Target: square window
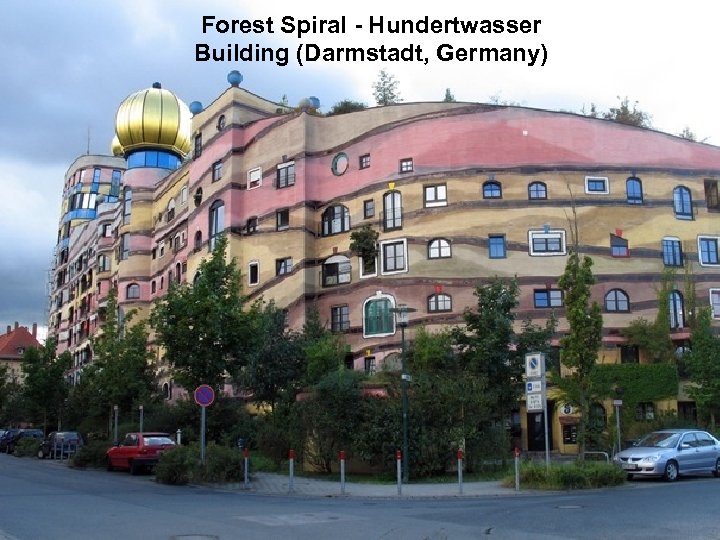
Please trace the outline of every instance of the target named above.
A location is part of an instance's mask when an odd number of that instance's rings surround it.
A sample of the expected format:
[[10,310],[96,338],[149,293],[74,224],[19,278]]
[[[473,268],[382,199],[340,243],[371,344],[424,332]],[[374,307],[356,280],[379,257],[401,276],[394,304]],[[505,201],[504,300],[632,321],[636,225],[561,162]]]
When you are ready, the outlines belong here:
[[257,230],[258,222],[258,218],[254,216],[255,217],[251,217],[246,220],[246,233],[248,234],[252,234],[256,232]]
[[620,358],[622,364],[639,363],[639,346],[624,345],[619,346],[620,350]]
[[424,186],[424,207],[430,207],[447,206],[447,191],[446,184],[441,184],[435,185]]
[[292,257],[284,257],[286,258],[276,259],[276,275],[282,275],[290,273],[292,270]]
[[261,186],[262,182],[262,170],[260,167],[249,170],[247,174],[247,189],[253,189]]
[[506,258],[506,244],[505,235],[489,235],[488,240],[488,254],[489,258]]
[[563,291],[559,289],[538,289],[534,291],[534,304],[535,308],[540,308],[561,307],[564,305],[563,298]]
[[333,306],[331,308],[331,331],[336,332],[343,332],[348,331],[350,327],[349,314],[349,306],[346,304],[343,305]]
[[406,240],[402,240],[381,242],[382,267],[382,274],[389,274],[407,271],[407,245]]
[[284,209],[276,212],[276,230],[280,231],[281,230],[285,230],[289,228],[289,209]]
[[716,265],[720,264],[719,255],[719,249],[720,237],[698,237],[698,249],[700,264],[704,266],[711,265]]
[[370,167],[370,153],[362,155],[359,158],[359,169],[366,169]]
[[374,257],[366,259],[362,257],[359,257],[360,278],[373,277],[377,275],[377,257]]
[[565,239],[565,231],[553,231],[548,229],[547,231],[529,231],[529,244],[531,256],[554,256],[566,254]]
[[451,258],[451,245],[449,241],[445,239],[440,238],[431,240],[428,245],[428,259],[447,258]]
[[720,199],[718,185],[718,181],[716,180],[706,179],[704,182],[704,187],[707,210],[711,211],[715,211],[720,210]]
[[213,164],[212,169],[212,181],[214,182],[220,180],[222,177],[222,161],[218,161]]
[[279,189],[291,186],[295,184],[295,162],[289,162],[279,165],[278,164],[276,175],[276,187]]
[[414,170],[413,163],[413,159],[411,158],[405,158],[400,160],[399,165],[399,172],[402,173],[412,172]]
[[373,218],[375,214],[375,209],[374,200],[370,199],[363,202],[363,215],[365,219]]
[[588,194],[609,194],[609,182],[607,177],[585,176],[585,192]]

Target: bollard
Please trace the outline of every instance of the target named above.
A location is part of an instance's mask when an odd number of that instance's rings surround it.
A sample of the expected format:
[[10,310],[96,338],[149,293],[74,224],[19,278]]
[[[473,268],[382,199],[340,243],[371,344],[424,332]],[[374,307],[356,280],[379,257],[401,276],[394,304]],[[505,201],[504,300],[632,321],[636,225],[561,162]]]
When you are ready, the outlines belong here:
[[340,466],[341,488],[341,495],[345,495],[345,458],[346,458],[344,449],[339,452]]
[[180,428],[178,428],[176,432],[176,443],[178,446],[181,445],[182,436],[182,432]]
[[289,453],[289,487],[288,492],[292,494],[294,487],[293,488],[294,477],[294,462],[296,454],[294,450],[290,448]]
[[458,449],[457,454],[458,470],[458,474],[459,494],[462,495],[463,493],[463,463],[464,455],[462,449]]
[[399,449],[396,451],[397,473],[397,478],[398,496],[402,495],[402,453]]
[[243,449],[244,461],[244,488],[247,489],[249,488],[249,464],[250,452],[248,448]]
[[515,490],[518,491],[520,490],[520,460],[519,462],[520,455],[520,451],[517,446],[514,453],[515,459]]

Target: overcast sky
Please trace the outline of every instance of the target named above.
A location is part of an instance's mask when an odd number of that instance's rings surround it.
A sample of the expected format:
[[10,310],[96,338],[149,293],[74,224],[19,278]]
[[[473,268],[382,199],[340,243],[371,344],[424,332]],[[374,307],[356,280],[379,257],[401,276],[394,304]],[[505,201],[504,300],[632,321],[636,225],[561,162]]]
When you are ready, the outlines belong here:
[[[312,94],[320,99],[322,112],[346,98],[373,104],[371,85],[383,67],[396,77],[403,101],[441,100],[449,87],[458,101],[487,102],[492,95],[524,106],[579,111],[595,103],[601,111],[618,104],[617,96],[627,96],[652,115],[653,127],[676,135],[688,125],[700,140],[720,145],[720,118],[717,107],[717,10],[712,2],[632,2],[611,0],[598,4],[558,1],[473,2],[457,1],[404,3],[370,0],[349,3],[229,0],[121,0],[52,2],[5,0],[0,19],[0,307],[0,332],[17,320],[22,325],[47,325],[47,280],[56,238],[64,172],[76,157],[87,152],[108,154],[117,106],[128,95],[158,81],[188,103],[195,100],[208,104],[227,87],[226,74],[235,68],[244,75],[243,88],[277,102],[286,94],[291,105]],[[537,34],[472,34],[369,34],[369,17],[390,19],[541,19]],[[429,62],[315,62],[299,67],[294,56],[299,43],[314,43],[321,47],[394,47],[421,46]],[[544,46],[548,56],[544,66],[526,63],[442,62],[436,57],[436,48],[443,43],[457,47],[512,47],[533,49]],[[230,43],[289,49],[291,57],[285,67],[272,62],[199,62],[194,59],[197,42],[224,49]],[[275,33],[237,34],[202,33],[203,15],[224,19],[273,19]],[[281,19],[336,19],[346,15],[346,34],[308,34],[301,39],[281,32]]]

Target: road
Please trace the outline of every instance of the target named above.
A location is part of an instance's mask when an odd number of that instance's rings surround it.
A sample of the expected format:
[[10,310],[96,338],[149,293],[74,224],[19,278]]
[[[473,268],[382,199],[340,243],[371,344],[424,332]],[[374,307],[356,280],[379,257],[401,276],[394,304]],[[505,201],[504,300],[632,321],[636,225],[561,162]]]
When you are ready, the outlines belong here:
[[53,462],[0,454],[0,540],[63,539],[83,540],[88,539],[186,540],[215,539],[389,540],[512,539],[720,539],[720,480],[709,477],[687,478],[672,484],[655,481],[639,481],[620,488],[546,494],[531,493],[508,497],[454,498],[430,500],[410,500],[358,498],[303,498],[187,486],[178,487],[156,484],[151,476],[132,476],[126,473],[94,470],[77,471]]

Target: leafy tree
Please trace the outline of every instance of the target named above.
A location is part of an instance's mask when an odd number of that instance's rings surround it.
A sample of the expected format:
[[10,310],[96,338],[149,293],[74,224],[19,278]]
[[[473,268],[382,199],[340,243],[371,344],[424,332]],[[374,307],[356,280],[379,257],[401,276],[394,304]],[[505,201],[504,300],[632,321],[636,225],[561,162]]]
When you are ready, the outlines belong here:
[[340,450],[351,449],[353,437],[361,422],[362,400],[359,384],[364,377],[363,373],[341,367],[335,371],[328,374],[315,385],[311,396],[300,404],[307,443],[307,449],[309,460],[327,472],[332,472],[332,463],[337,461]]
[[698,310],[696,323],[691,336],[691,351],[685,357],[690,374],[690,380],[695,384],[687,387],[687,392],[695,401],[699,412],[709,419],[711,432],[716,429],[716,416],[720,408],[720,348],[720,338],[714,335],[711,323],[711,312],[709,308],[703,307]]
[[90,379],[97,387],[96,395],[102,396],[102,402],[98,404],[99,408],[107,410],[117,404],[120,412],[129,414],[138,404],[150,402],[157,397],[157,385],[151,361],[152,355],[147,346],[148,334],[145,321],[133,322],[136,310],[131,310],[125,314],[122,320],[118,319],[117,291],[113,288],[108,295],[105,319],[102,330],[92,341],[93,357]]
[[241,276],[234,259],[228,263],[225,259],[227,240],[223,235],[217,242],[211,257],[200,264],[198,277],[193,284],[172,285],[168,293],[155,304],[151,317],[151,324],[155,328],[158,344],[164,347],[165,357],[171,366],[175,381],[191,390],[202,384],[210,384],[219,394],[227,375],[239,371],[244,362],[252,333],[249,316],[243,311],[246,300],[241,294]]
[[489,402],[491,409],[488,420],[500,421],[507,417],[516,403],[522,389],[520,382],[523,370],[523,360],[511,347],[516,337],[513,327],[514,319],[513,310],[517,307],[518,285],[515,280],[509,281],[495,279],[490,284],[476,287],[477,311],[467,310],[464,315],[466,325],[464,330],[456,329],[454,335],[463,360],[469,370],[487,384],[485,395]]
[[635,101],[631,107],[627,95],[624,99],[617,96],[620,103],[618,107],[612,107],[601,116],[605,119],[612,120],[623,124],[640,127],[651,128],[651,115],[637,108],[639,102]]
[[25,375],[22,387],[22,392],[33,420],[37,422],[41,421],[46,433],[48,423],[56,424],[60,418],[63,405],[69,390],[69,384],[66,380],[64,374],[71,364],[71,357],[69,353],[65,352],[59,356],[56,355],[56,342],[51,338],[43,345],[26,349],[23,357],[22,368]]
[[343,114],[360,111],[367,109],[367,104],[360,102],[354,101],[349,99],[345,99],[335,103],[326,116],[330,116]]
[[569,369],[570,373],[556,381],[559,388],[567,401],[577,405],[581,411],[577,438],[579,459],[583,460],[589,434],[588,429],[590,422],[590,406],[599,396],[606,393],[608,389],[600,389],[594,380],[593,375],[597,357],[601,345],[603,321],[600,307],[595,301],[591,301],[591,286],[595,281],[592,271],[593,260],[587,256],[581,257],[577,248],[577,236],[575,236],[575,246],[571,248],[565,270],[559,281],[559,285],[564,293],[566,316],[570,330],[561,340],[562,353],[561,360],[563,365]]
[[454,94],[452,93],[450,88],[446,88],[445,95],[444,99],[442,100],[445,102],[456,102],[456,100]]
[[383,68],[379,73],[377,81],[373,85],[373,92],[377,105],[383,106],[402,101],[398,89],[399,83],[392,74],[390,74]]
[[238,383],[252,392],[255,401],[266,403],[273,409],[280,398],[284,396],[291,401],[295,396],[295,391],[299,389],[300,382],[305,372],[305,359],[303,350],[302,335],[285,329],[285,312],[272,302],[267,304],[256,303],[250,311],[248,324],[251,328],[251,346],[245,351],[245,362],[240,370],[234,369],[231,372]]

